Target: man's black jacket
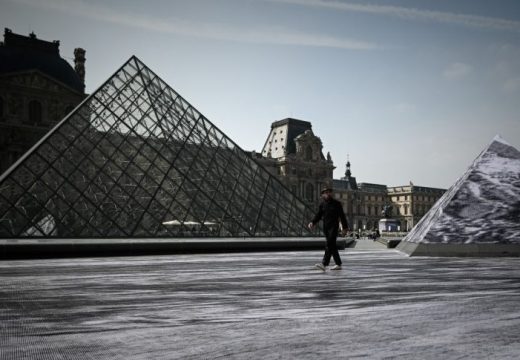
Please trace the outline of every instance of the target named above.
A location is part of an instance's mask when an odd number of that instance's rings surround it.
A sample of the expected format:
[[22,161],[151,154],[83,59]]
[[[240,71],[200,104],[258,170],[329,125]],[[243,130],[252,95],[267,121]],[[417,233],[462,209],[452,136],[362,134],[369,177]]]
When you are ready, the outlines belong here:
[[312,221],[313,225],[317,223],[323,218],[323,227],[324,231],[336,230],[337,231],[339,227],[339,220],[341,222],[343,229],[348,229],[348,225],[347,220],[342,207],[341,203],[333,198],[330,198],[320,203],[318,212],[317,212]]

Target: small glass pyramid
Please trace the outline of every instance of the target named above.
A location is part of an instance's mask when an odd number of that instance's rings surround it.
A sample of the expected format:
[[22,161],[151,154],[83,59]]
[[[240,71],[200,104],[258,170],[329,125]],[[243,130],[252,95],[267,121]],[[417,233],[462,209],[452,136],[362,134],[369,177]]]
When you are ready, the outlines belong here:
[[257,236],[302,236],[311,235],[305,226],[312,217],[312,211],[277,179],[255,161],[139,60],[133,56],[96,91],[59,123],[14,165],[0,177],[0,238],[40,237],[53,238],[104,238],[208,236],[218,237]]

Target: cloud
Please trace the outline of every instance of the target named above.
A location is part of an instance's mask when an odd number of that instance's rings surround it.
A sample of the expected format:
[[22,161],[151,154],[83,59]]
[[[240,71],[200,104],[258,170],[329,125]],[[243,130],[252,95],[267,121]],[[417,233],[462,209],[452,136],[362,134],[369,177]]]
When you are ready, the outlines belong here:
[[443,72],[442,74],[445,79],[452,80],[459,80],[468,76],[473,70],[472,66],[468,65],[469,64],[462,63],[456,62],[458,63],[453,63],[448,66]]
[[440,23],[449,23],[469,27],[487,29],[508,31],[520,33],[520,21],[509,20],[501,18],[437,11],[428,10],[396,6],[382,5],[362,4],[338,1],[312,0],[265,0],[272,2],[322,8],[326,8],[343,11],[373,14],[391,16],[413,21],[428,21]]
[[19,0],[12,0],[17,3],[59,11],[72,15],[79,16],[109,23],[161,33],[182,35],[201,38],[249,43],[288,45],[334,48],[353,50],[372,50],[382,48],[375,43],[321,34],[309,33],[288,29],[283,27],[243,28],[234,27],[221,23],[202,23],[175,18],[161,18],[149,16],[144,14],[126,13],[104,5],[89,3],[79,0],[49,0],[45,1]]

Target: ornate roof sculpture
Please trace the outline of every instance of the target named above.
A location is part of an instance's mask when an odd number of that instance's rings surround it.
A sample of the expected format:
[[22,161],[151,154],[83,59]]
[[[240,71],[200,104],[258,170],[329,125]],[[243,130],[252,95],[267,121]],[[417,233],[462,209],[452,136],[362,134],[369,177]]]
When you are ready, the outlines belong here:
[[73,69],[66,60],[60,57],[59,50],[60,41],[55,41],[51,42],[38,39],[34,33],[27,37],[13,33],[10,29],[5,29],[4,38],[4,42],[0,44],[0,74],[11,73],[18,73],[30,71],[39,71],[62,83],[78,93],[83,94],[85,89],[84,80],[84,74],[85,50],[79,48],[75,50],[75,60],[77,70],[81,71],[83,75],[81,76]]
[[411,255],[444,256],[520,256],[520,152],[497,135],[475,160],[469,168],[439,200],[403,240],[397,248]]
[[132,56],[116,73],[60,122],[16,163],[0,177],[0,238],[37,237],[79,238],[124,237],[230,236],[302,236],[311,235],[305,227],[313,212],[300,200],[138,59]]

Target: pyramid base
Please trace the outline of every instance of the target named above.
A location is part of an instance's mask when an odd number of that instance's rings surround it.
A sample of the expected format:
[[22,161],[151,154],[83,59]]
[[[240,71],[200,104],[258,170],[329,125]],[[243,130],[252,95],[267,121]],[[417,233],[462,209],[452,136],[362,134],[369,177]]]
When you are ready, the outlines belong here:
[[403,241],[395,248],[411,256],[451,257],[516,257],[520,256],[520,244],[494,244],[490,243],[484,244],[431,244],[404,242]]
[[[159,238],[79,239],[0,239],[0,260],[9,259],[54,258],[79,257],[123,256],[158,255],[205,253],[259,252],[270,251],[290,251],[323,250],[325,246],[325,239],[321,237],[297,238],[256,238]],[[338,249],[343,250],[355,243],[353,238],[338,238],[337,243]]]

